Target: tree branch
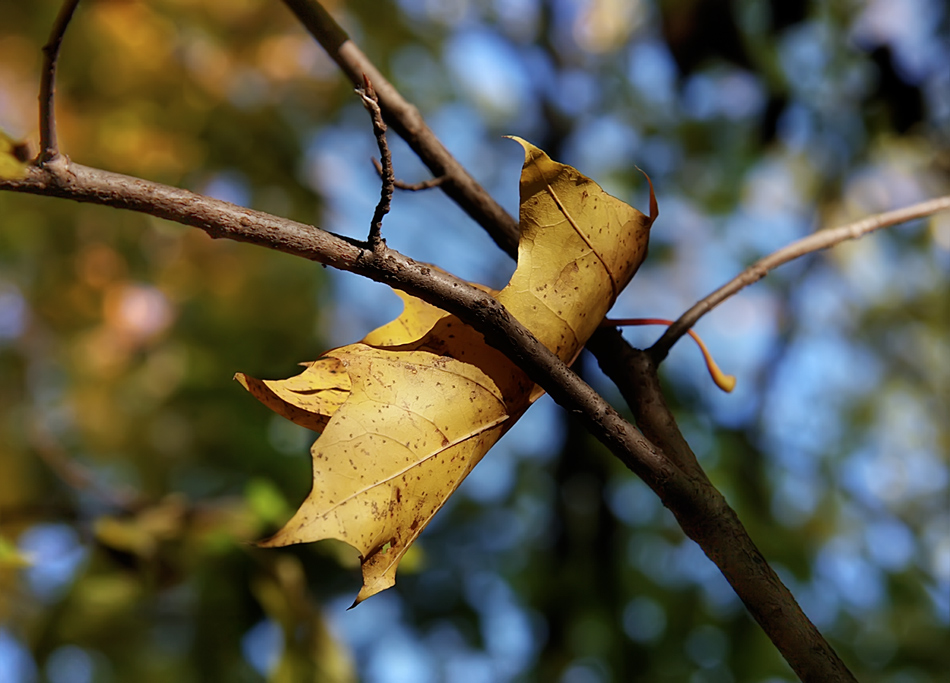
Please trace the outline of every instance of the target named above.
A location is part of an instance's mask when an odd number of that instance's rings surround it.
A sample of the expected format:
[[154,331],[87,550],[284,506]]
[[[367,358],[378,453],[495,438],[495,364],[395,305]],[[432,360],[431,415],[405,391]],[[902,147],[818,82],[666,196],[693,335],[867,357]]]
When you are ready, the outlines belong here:
[[950,195],[925,201],[900,209],[874,215],[846,225],[817,232],[794,242],[761,259],[724,285],[695,304],[670,326],[649,350],[658,363],[665,358],[671,348],[701,317],[738,292],[766,276],[770,271],[788,262],[808,254],[833,247],[847,240],[856,239],[871,232],[930,215],[950,208]]
[[648,484],[677,518],[687,536],[697,542],[718,566],[798,675],[805,681],[848,681],[855,680],[788,593],[775,587],[777,579],[720,494],[691,468],[684,470],[640,433],[528,331],[494,298],[446,273],[410,259],[384,246],[376,252],[361,244],[316,228],[157,183],[70,163],[29,168],[24,178],[0,181],[0,188],[138,211],[202,229],[214,238],[226,238],[255,244],[359,274],[403,290],[458,316],[484,335],[487,342],[507,355],[559,403],[571,412],[630,469]]
[[55,77],[60,47],[79,0],[65,0],[56,18],[47,42],[42,49],[44,56],[40,86],[39,104],[40,134],[40,152],[39,161],[44,164],[59,157],[54,104],[55,90]]
[[[0,189],[54,196],[139,211],[203,229],[210,235],[253,243],[353,272],[407,291],[462,318],[522,368],[559,403],[578,415],[587,428],[656,492],[666,506],[673,511],[684,530],[713,559],[795,671],[805,681],[851,681],[852,676],[771,571],[721,495],[709,484],[698,465],[691,465],[683,452],[669,456],[640,434],[491,297],[449,275],[411,260],[384,246],[377,250],[316,228],[155,183],[68,163],[32,166],[23,179],[0,181]],[[405,102],[316,2],[284,0],[357,85],[364,73],[374,81],[384,114],[436,176],[447,176],[443,188],[511,254],[516,250],[518,226],[444,149],[414,107]],[[673,450],[676,445],[660,430],[666,448]],[[679,434],[674,421],[663,428]],[[665,404],[656,404],[660,413],[670,414]],[[655,377],[655,365],[644,371]]]
[[413,260],[387,247],[374,251],[359,242],[310,226],[158,183],[71,163],[55,168],[31,166],[23,178],[0,180],[0,189],[69,199],[140,212],[202,229],[213,238],[225,238],[255,244],[358,274],[407,292],[462,318],[485,336],[486,340],[516,362],[531,378],[568,409],[580,416],[633,470],[664,487],[672,484],[674,488],[684,485],[657,451],[590,387],[491,296],[452,275]]
[[630,347],[618,329],[608,327],[588,342],[587,347],[598,359],[601,369],[619,388],[632,413],[640,431],[682,470],[708,482],[708,478],[679,429],[672,413],[668,407],[660,385],[656,365],[646,352]]

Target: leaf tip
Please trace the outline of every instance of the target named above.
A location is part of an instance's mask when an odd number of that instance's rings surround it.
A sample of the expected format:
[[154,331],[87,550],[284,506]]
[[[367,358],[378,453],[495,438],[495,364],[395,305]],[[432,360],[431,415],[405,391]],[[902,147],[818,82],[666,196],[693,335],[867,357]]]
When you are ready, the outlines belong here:
[[505,137],[514,141],[521,145],[524,150],[525,156],[525,166],[532,158],[544,155],[546,156],[544,152],[539,148],[531,143],[520,137],[511,135]]
[[659,214],[658,204],[656,198],[653,184],[651,179],[648,174],[637,166],[635,168],[643,174],[648,183],[650,194],[650,213],[649,217],[651,226],[658,216]]
[[394,586],[395,582],[394,574],[395,572],[395,566],[389,574],[390,575],[368,577],[364,564],[364,583],[355,599],[353,603],[348,609],[352,609],[367,599],[377,594]]
[[[275,533],[265,538],[252,542],[256,547],[263,548],[272,548],[288,546],[296,543],[303,542],[300,538],[295,538],[289,535],[288,528],[293,521],[293,519]],[[300,511],[298,509],[298,516]]]

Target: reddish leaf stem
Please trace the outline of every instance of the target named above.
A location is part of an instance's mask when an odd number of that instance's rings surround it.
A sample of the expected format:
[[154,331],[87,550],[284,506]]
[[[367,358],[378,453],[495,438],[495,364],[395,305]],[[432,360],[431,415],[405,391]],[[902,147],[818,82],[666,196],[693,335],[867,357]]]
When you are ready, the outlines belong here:
[[[723,373],[713,358],[705,344],[697,333],[692,329],[688,329],[687,332],[697,344],[701,351],[708,371],[714,382],[720,389],[728,393],[734,389],[736,384],[735,376]],[[665,319],[653,318],[635,318],[613,319],[606,318],[602,326],[615,326],[672,325],[673,321]]]

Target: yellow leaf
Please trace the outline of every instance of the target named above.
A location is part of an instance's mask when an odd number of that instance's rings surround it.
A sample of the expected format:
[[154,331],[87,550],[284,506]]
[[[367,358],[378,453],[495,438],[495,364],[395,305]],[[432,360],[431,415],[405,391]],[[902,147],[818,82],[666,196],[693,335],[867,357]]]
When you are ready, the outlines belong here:
[[[403,313],[396,319],[368,334],[361,342],[373,346],[394,346],[408,343],[418,340],[430,331],[438,320],[448,315],[446,312],[417,298],[398,290],[392,290],[403,301],[404,307]],[[468,283],[473,286],[495,296],[496,291],[477,283]],[[428,267],[444,273],[439,267],[429,265]]]
[[343,361],[353,381],[350,397],[335,414],[314,448],[314,484],[310,495],[289,524],[262,545],[271,546],[333,537],[355,546],[362,556],[364,585],[357,602],[394,584],[397,563],[411,543],[490,446],[498,439],[507,416],[503,396],[489,377],[476,366],[445,357],[435,361],[430,351],[391,351],[358,344],[333,351],[334,357]]
[[22,159],[27,148],[22,143],[18,143],[11,139],[0,130],[0,179],[14,179],[22,177],[26,169],[26,165]]
[[572,362],[646,256],[650,227],[657,214],[651,184],[651,213],[649,217],[605,192],[595,183],[570,166],[554,162],[543,151],[519,138],[512,138],[524,147],[526,155],[521,181],[520,242],[517,268],[509,284],[497,297],[514,316],[534,333],[536,337],[563,360]]
[[[281,415],[323,434],[313,446],[313,489],[295,515],[278,533],[260,544],[269,547],[334,538],[354,546],[361,555],[363,586],[354,604],[393,585],[398,564],[408,548],[476,464],[540,393],[526,375],[459,318],[401,292],[405,310],[396,320],[370,333],[362,342],[332,350],[293,379],[263,382],[240,374],[236,376],[252,394]],[[652,190],[650,218],[610,195],[571,167],[558,163],[520,139],[527,154],[521,181],[521,241],[518,266],[508,286],[495,296],[547,346],[568,362],[574,359],[646,255],[648,232],[656,213]]]

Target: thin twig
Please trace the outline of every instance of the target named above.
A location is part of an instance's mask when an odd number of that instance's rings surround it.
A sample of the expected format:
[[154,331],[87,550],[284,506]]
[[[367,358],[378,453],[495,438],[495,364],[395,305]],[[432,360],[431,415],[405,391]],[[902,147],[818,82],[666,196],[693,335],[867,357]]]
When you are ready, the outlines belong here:
[[40,85],[39,106],[40,132],[40,151],[39,162],[44,163],[54,160],[59,154],[54,107],[55,87],[55,78],[60,46],[75,10],[81,0],[65,0],[55,20],[48,40],[42,49],[44,56]]
[[364,73],[371,79],[384,115],[390,126],[402,137],[435,177],[446,176],[440,187],[456,204],[479,224],[510,257],[516,258],[520,233],[518,222],[508,214],[450,153],[428,126],[416,107],[406,101],[321,5],[313,0],[282,0],[286,5],[333,59],[356,87],[361,86]]
[[[443,175],[438,177],[427,180],[414,183],[410,183],[396,179],[394,181],[394,188],[402,190],[416,192],[439,187],[442,183],[446,181],[447,177]],[[376,158],[372,158],[371,160],[378,174],[382,177],[383,170],[382,166]]]
[[373,216],[369,233],[368,242],[373,252],[378,252],[384,243],[381,234],[382,223],[383,219],[390,209],[394,190],[395,180],[392,164],[392,159],[386,136],[387,126],[383,119],[377,96],[369,78],[364,74],[364,85],[356,90],[366,108],[370,113],[373,125],[373,129],[381,157],[380,175],[382,180],[381,195]]
[[732,280],[696,303],[669,327],[654,345],[648,350],[658,363],[665,358],[672,346],[704,315],[747,286],[756,282],[779,266],[808,254],[835,246],[847,240],[854,239],[878,230],[916,219],[925,217],[950,208],[950,195],[925,201],[900,209],[874,215],[852,223],[832,229],[820,231],[796,241],[761,259],[746,269]]

